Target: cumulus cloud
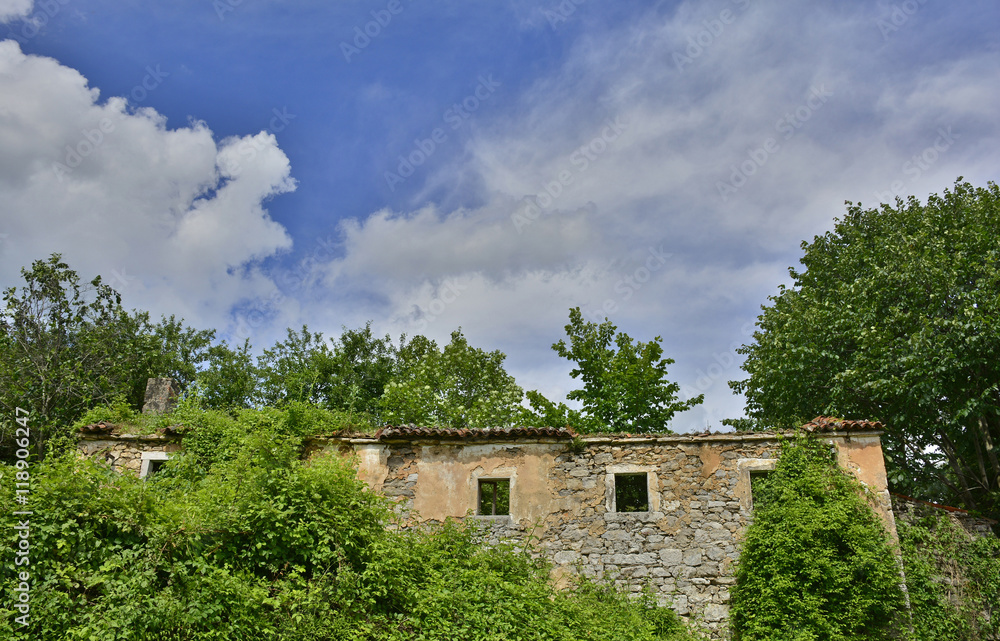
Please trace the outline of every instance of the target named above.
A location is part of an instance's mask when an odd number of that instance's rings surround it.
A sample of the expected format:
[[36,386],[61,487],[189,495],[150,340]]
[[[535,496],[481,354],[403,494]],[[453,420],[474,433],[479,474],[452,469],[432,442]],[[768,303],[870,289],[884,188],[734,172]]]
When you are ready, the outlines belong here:
[[[270,295],[277,288],[257,267],[260,260],[290,248],[291,240],[283,227],[271,219],[262,204],[270,197],[296,189],[288,159],[269,132],[215,141],[206,123],[196,122],[182,128],[168,129],[165,118],[150,108],[135,109],[119,96],[103,100],[79,72],[49,58],[24,54],[15,40],[0,41],[0,181],[4,192],[0,212],[5,239],[0,248],[0,272],[5,283],[17,283],[19,268],[57,251],[84,277],[100,274],[126,297],[128,304],[157,313],[176,313],[204,326],[226,328],[232,307],[245,298]],[[153,68],[144,80],[146,88],[170,81],[168,74]]]

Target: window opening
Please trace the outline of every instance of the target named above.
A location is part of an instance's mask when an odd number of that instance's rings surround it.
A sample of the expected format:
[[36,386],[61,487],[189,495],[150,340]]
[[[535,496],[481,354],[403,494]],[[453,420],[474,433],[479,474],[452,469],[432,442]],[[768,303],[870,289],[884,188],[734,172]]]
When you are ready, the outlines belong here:
[[481,479],[479,483],[479,505],[478,514],[490,516],[509,515],[510,489],[510,479],[491,479],[487,480]]
[[645,512],[649,510],[647,475],[643,473],[638,474],[615,474],[615,504],[617,512]]
[[167,461],[165,460],[150,460],[147,473],[147,476],[150,476],[156,473],[165,465]]
[[756,470],[750,472],[751,496],[753,508],[763,506],[763,490],[764,484],[771,473],[771,470]]

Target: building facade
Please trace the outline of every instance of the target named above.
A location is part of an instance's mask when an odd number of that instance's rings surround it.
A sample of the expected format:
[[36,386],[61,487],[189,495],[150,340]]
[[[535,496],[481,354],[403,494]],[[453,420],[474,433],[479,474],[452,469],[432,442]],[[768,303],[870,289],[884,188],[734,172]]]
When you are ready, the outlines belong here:
[[[394,501],[404,527],[471,519],[484,526],[487,540],[531,541],[552,563],[555,582],[566,585],[576,573],[604,579],[634,592],[651,587],[661,602],[708,629],[714,638],[727,635],[729,599],[741,537],[753,513],[753,478],[774,468],[779,449],[779,435],[771,433],[715,433],[672,435],[595,435],[579,437],[566,428],[515,428],[506,431],[405,427],[387,427],[370,436],[312,438],[307,444],[308,455],[329,451],[352,459],[366,485]],[[876,509],[894,538],[895,530],[880,441],[881,425],[872,422],[818,419],[804,426],[831,444],[840,463],[871,490]],[[180,435],[167,433],[145,437],[117,434],[108,426],[93,426],[81,434],[81,454],[105,459],[111,466],[145,475],[154,470],[154,461],[182,448]]]

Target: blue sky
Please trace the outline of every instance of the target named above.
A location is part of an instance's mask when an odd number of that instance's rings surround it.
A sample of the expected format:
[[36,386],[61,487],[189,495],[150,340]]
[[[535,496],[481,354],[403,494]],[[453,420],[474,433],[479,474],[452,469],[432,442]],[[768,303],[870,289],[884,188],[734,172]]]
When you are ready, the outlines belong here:
[[828,230],[848,199],[872,206],[883,200],[941,192],[960,175],[977,185],[997,178],[1000,89],[999,7],[993,2],[764,2],[757,0],[690,2],[536,2],[184,0],[156,5],[132,1],[0,0],[0,285],[17,284],[21,267],[58,250],[83,276],[102,274],[134,307],[181,316],[234,342],[248,338],[261,349],[303,322],[332,336],[370,320],[381,333],[423,333],[442,341],[460,325],[474,345],[506,352],[508,368],[523,386],[560,398],[575,385],[549,345],[562,337],[569,307],[581,306],[592,321],[607,317],[639,340],[662,336],[672,375],[688,395],[705,392],[705,405],[675,418],[674,429],[719,428],[721,419],[741,415],[743,402],[725,384],[741,375],[735,346],[748,341],[757,312],[801,256],[800,242]]

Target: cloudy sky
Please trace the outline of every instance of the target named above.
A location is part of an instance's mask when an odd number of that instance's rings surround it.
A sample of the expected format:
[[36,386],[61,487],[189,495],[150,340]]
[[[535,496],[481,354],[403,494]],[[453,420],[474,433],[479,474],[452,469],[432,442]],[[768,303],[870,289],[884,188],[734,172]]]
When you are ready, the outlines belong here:
[[103,0],[0,0],[0,286],[18,284],[20,268],[57,251],[84,277],[101,274],[132,307],[184,317],[189,323],[262,348],[301,323],[331,335],[371,320],[380,332],[447,338],[460,325],[473,345],[508,353],[508,368],[523,386],[560,398],[575,384],[549,345],[563,336],[569,307],[580,306],[590,320],[610,319],[637,339],[662,336],[672,375],[688,395],[706,393],[705,405],[675,418],[675,430],[719,428],[721,419],[741,415],[743,404],[725,383],[742,375],[734,347],[748,341],[757,313],[801,255],[800,242],[830,229],[847,200],[868,204],[943,191],[960,175],[977,185],[997,178],[1000,155],[1000,7],[994,0],[790,2],[754,0],[648,1],[248,0],[178,0],[168,3]]

